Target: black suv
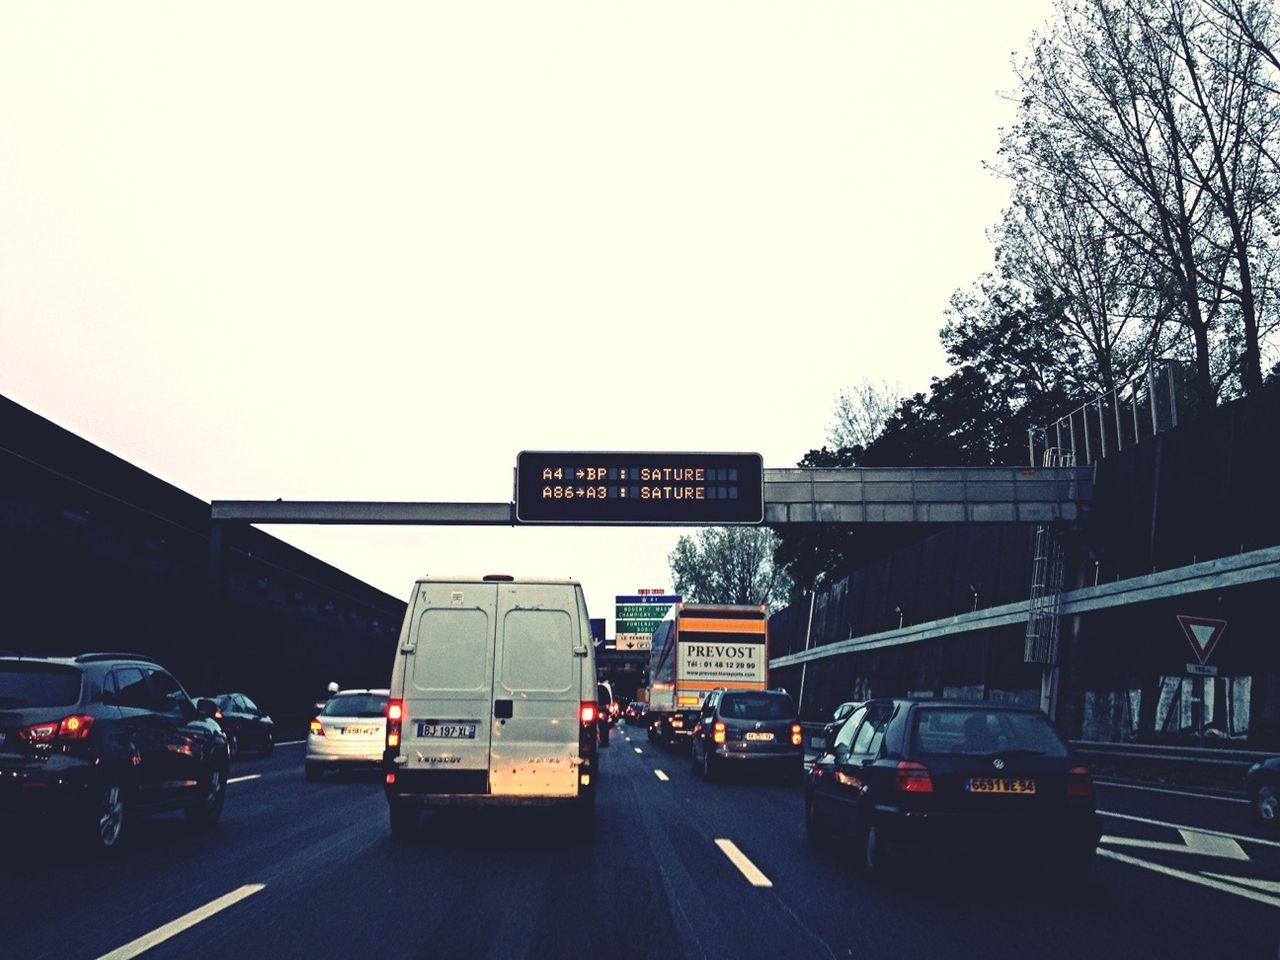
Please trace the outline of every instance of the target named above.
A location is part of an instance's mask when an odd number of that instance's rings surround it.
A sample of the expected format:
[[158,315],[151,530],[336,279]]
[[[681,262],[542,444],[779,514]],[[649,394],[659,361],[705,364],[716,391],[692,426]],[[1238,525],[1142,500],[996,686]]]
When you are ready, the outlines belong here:
[[803,735],[795,704],[790,695],[783,690],[760,690],[744,691],[719,688],[709,693],[693,727],[691,752],[693,769],[712,780],[720,770],[729,766],[771,766],[788,779],[799,778],[803,773]]
[[0,656],[0,821],[45,814],[61,819],[89,847],[102,851],[117,848],[133,814],[183,808],[192,826],[210,826],[218,819],[224,803],[229,757],[227,738],[213,718],[214,704],[203,700],[197,708],[175,678],[150,658],[127,654],[90,653],[75,658]]

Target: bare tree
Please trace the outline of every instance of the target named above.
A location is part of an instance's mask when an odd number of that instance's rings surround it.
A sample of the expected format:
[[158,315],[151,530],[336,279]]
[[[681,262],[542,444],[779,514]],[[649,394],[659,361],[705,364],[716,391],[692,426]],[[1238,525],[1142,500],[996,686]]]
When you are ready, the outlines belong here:
[[[1033,53],[1020,65],[1021,101],[1018,125],[1005,135],[1002,151],[1007,171],[1041,210],[1083,208],[1087,221],[1129,258],[1142,261],[1134,290],[1144,289],[1149,322],[1162,322],[1165,316],[1183,327],[1191,340],[1196,392],[1204,402],[1213,403],[1224,378],[1236,375],[1245,391],[1260,384],[1260,339],[1256,266],[1268,260],[1259,221],[1275,199],[1261,159],[1275,132],[1273,94],[1255,80],[1261,58],[1242,35],[1228,33],[1202,15],[1202,0],[1058,0],[1057,20],[1047,34],[1033,38]],[[1140,340],[1159,343],[1159,330]]]
[[836,449],[860,447],[865,449],[879,435],[885,423],[897,408],[902,398],[901,391],[894,385],[864,378],[852,387],[840,391],[836,399],[834,421],[828,429],[827,439]]

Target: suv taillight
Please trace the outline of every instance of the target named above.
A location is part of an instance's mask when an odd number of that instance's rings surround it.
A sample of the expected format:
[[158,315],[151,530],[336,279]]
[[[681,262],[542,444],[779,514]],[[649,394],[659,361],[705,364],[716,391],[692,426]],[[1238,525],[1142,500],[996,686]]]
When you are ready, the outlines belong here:
[[400,745],[404,706],[403,699],[388,699],[386,718],[386,748],[391,749],[398,749]]
[[933,786],[929,770],[921,763],[909,761],[900,761],[896,768],[895,785],[898,792],[915,793],[933,793]]
[[18,730],[19,738],[28,742],[41,743],[50,743],[56,740],[82,740],[88,737],[95,719],[88,715],[70,715],[58,721],[50,721],[26,726]]
[[726,742],[726,724],[720,721],[716,721],[713,726],[713,731],[712,738],[715,743],[722,744]]
[[801,724],[791,724],[791,741],[792,745],[799,746],[803,745],[803,734]]
[[319,736],[325,736],[324,728],[321,722],[318,718],[314,718],[310,721],[309,728],[309,732],[314,735]]
[[1095,793],[1090,773],[1086,767],[1082,765],[1075,767],[1068,771],[1066,785],[1066,792],[1068,797],[1091,799],[1095,798]]

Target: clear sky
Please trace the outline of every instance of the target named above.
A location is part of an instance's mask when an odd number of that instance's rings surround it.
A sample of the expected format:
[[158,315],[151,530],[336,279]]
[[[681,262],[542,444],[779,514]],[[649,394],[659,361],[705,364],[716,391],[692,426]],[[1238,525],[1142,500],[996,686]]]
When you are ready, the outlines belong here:
[[[767,467],[788,467],[825,439],[837,392],[867,376],[913,393],[947,371],[937,337],[949,296],[991,265],[985,230],[996,221],[1008,190],[980,165],[995,156],[998,127],[1013,119],[1011,57],[1050,13],[1048,0],[775,2],[249,3],[0,3],[0,393],[203,499],[511,500],[514,459],[521,449],[760,451]],[[401,598],[418,574],[503,572],[571,576],[583,581],[592,615],[612,618],[613,595],[671,584],[666,560],[679,529],[273,527],[269,531]]]

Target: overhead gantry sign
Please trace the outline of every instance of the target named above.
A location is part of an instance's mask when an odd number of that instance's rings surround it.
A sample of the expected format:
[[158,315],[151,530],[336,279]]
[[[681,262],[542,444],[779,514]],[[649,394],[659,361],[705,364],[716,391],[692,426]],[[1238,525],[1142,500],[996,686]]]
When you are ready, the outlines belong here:
[[522,452],[517,459],[514,502],[212,501],[212,520],[286,524],[519,525],[627,525],[700,526],[820,523],[1072,522],[1081,519],[1093,493],[1093,467],[1016,468],[1012,467],[936,468],[763,469],[759,453]]

